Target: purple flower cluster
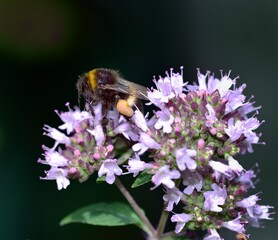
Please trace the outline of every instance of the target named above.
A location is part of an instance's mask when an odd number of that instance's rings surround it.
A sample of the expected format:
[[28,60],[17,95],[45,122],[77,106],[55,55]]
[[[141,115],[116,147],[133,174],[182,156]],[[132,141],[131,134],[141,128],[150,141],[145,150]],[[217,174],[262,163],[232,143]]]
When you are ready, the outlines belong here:
[[[100,104],[93,107],[93,112],[81,111],[77,108],[58,114],[64,124],[58,127],[66,133],[48,126],[44,127],[45,133],[56,141],[52,148],[43,147],[44,151],[44,160],[39,159],[39,162],[50,166],[50,170],[46,171],[46,179],[56,180],[59,189],[65,188],[70,184],[69,179],[77,179],[82,182],[86,180],[93,172],[97,171],[99,177],[104,176],[107,183],[113,184],[116,176],[129,173],[136,177],[143,171],[151,175],[151,180],[155,188],[162,185],[165,190],[164,201],[166,211],[172,212],[175,206],[179,204],[183,206],[183,212],[172,214],[171,221],[176,223],[175,233],[183,234],[184,229],[197,230],[207,230],[208,234],[204,239],[222,239],[217,232],[222,226],[238,233],[244,233],[246,224],[260,226],[259,219],[270,219],[270,206],[258,204],[259,199],[258,195],[246,196],[248,189],[254,188],[254,179],[256,175],[255,170],[245,170],[235,158],[238,153],[253,152],[252,145],[258,143],[260,135],[255,132],[262,122],[258,121],[256,117],[258,107],[254,107],[252,102],[242,94],[246,84],[236,88],[236,79],[232,79],[227,75],[223,75],[218,79],[208,72],[204,75],[198,70],[198,84],[191,85],[183,82],[182,73],[173,73],[172,68],[169,74],[154,81],[156,88],[151,88],[148,92],[149,103],[158,108],[150,119],[137,109],[131,118],[127,119],[121,115],[114,109],[108,112],[107,116],[103,116]],[[140,156],[146,152],[150,153],[148,162],[141,160]],[[252,117],[247,117],[250,112],[256,112]]]
[[[42,178],[48,180],[56,180],[59,191],[62,188],[66,189],[70,183],[69,179],[77,179],[81,182],[86,181],[90,175],[97,171],[99,177],[106,176],[105,181],[110,184],[114,183],[115,179],[115,175],[121,175],[123,171],[119,166],[121,163],[121,156],[116,152],[125,151],[125,156],[124,161],[130,157],[132,153],[126,149],[128,146],[125,140],[130,140],[136,137],[135,131],[129,122],[115,110],[109,112],[107,116],[105,128],[103,126],[102,106],[99,104],[93,107],[93,113],[86,111],[81,111],[76,107],[73,111],[67,103],[68,111],[60,113],[55,111],[64,123],[58,129],[65,130],[66,134],[56,129],[45,125],[45,134],[55,140],[55,145],[51,148],[43,146],[44,154],[44,160],[40,159],[37,162],[51,166],[50,170],[46,171],[46,177]],[[62,148],[58,147],[58,145],[62,145]]]

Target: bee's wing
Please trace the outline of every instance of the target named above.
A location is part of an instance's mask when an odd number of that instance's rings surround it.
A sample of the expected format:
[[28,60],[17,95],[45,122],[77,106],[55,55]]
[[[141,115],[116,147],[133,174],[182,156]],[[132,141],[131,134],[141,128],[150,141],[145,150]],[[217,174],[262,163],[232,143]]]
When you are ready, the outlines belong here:
[[102,89],[108,89],[117,91],[123,93],[135,96],[138,98],[145,100],[149,100],[147,97],[147,88],[138,84],[119,78],[117,82],[113,84],[106,84],[101,86]]

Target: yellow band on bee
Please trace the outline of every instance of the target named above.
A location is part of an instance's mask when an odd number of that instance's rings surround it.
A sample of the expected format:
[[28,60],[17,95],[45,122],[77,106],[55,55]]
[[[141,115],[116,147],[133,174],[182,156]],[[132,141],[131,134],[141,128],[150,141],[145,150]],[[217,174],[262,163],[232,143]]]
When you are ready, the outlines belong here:
[[96,73],[97,70],[95,69],[90,71],[87,73],[87,76],[91,87],[93,91],[95,89],[96,89],[97,86]]

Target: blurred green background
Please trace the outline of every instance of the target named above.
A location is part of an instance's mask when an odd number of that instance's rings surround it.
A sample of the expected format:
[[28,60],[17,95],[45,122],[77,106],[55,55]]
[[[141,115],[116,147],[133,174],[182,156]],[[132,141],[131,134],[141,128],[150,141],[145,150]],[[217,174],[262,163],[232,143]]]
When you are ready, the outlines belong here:
[[[220,68],[225,72],[232,70],[231,78],[241,75],[238,84],[247,83],[246,96],[254,95],[257,105],[263,105],[258,119],[267,120],[259,129],[263,134],[261,140],[267,142],[266,146],[260,145],[255,146],[255,153],[238,157],[247,169],[259,163],[261,170],[255,193],[263,191],[261,204],[273,205],[277,208],[278,193],[277,178],[278,161],[276,152],[277,136],[277,94],[278,80],[277,76],[278,62],[278,0],[235,0],[231,1],[211,0],[140,1],[108,0],[91,1],[49,0],[0,0],[0,104],[0,157],[1,165],[0,184],[1,188],[0,207],[0,239],[9,240],[84,239],[143,239],[139,230],[134,227],[106,228],[75,224],[59,227],[58,222],[68,213],[82,206],[98,201],[123,200],[121,194],[112,186],[95,184],[95,175],[83,184],[72,181],[68,189],[58,191],[54,181],[40,181],[38,176],[44,176],[45,166],[37,165],[37,159],[42,155],[41,144],[52,146],[53,141],[42,135],[42,126],[46,123],[54,127],[61,124],[53,109],[66,110],[64,104],[68,101],[73,105],[77,105],[77,94],[75,84],[78,75],[93,68],[102,67],[117,69],[128,79],[151,87],[153,75],[161,75],[172,66],[178,72],[180,66],[184,65],[184,77],[186,81],[196,81],[196,67],[203,71],[210,70],[220,77]],[[131,192],[137,197],[143,196],[139,202],[149,213],[153,222],[157,222],[163,201],[155,197],[162,193],[158,190],[148,193],[150,185]],[[252,240],[276,239],[278,235],[277,220],[265,222],[265,228],[260,229],[248,228]],[[224,232],[225,239],[235,239],[231,232]]]

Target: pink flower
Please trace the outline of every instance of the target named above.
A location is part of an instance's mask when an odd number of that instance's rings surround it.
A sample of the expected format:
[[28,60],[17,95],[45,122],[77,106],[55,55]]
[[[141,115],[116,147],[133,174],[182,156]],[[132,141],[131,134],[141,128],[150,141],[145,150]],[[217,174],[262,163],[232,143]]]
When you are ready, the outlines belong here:
[[224,222],[223,221],[222,226],[227,228],[231,230],[236,232],[241,233],[245,232],[244,225],[240,223],[241,216],[240,215],[235,219],[230,221]]
[[115,180],[115,175],[121,175],[123,171],[122,170],[117,164],[117,159],[106,159],[108,160],[104,160],[98,172],[98,176],[101,177],[104,175],[106,175],[106,182],[109,184],[113,184]]
[[166,188],[167,191],[165,195],[163,195],[163,201],[164,199],[165,203],[168,203],[166,209],[168,211],[172,211],[173,209],[174,204],[178,204],[182,196],[182,192],[180,191],[176,188],[171,188],[173,189]]
[[212,187],[213,191],[208,191],[204,192],[205,201],[204,204],[204,210],[209,211],[217,212],[221,212],[223,208],[219,207],[219,205],[223,205],[225,202],[227,197],[227,193],[224,185],[223,189],[216,184],[214,182],[211,186],[211,189]]
[[157,149],[161,146],[157,142],[146,133],[142,132],[140,135],[139,142],[133,145],[133,147],[132,147],[135,152],[138,152],[138,155],[140,155],[147,151],[149,149]]
[[175,229],[175,233],[177,233],[181,232],[184,227],[186,223],[193,219],[193,214],[187,214],[184,213],[180,214],[176,214],[171,217],[171,221],[177,223]]
[[221,238],[217,231],[215,230],[217,229],[209,229],[209,235],[208,235],[202,240],[223,240],[223,238]]
[[144,162],[143,160],[142,162],[137,154],[135,154],[135,158],[133,158],[129,159],[127,168],[128,172],[129,173],[133,173],[133,177],[136,177],[139,173],[140,172],[146,170],[144,169],[152,168],[153,166],[153,164]]
[[196,162],[192,157],[196,156],[196,151],[192,149],[181,148],[181,149],[176,150],[175,154],[176,160],[178,167],[181,171],[185,170],[187,168],[191,170],[197,169],[196,168],[197,166]]
[[46,177],[42,177],[39,179],[50,180],[56,180],[58,190],[61,190],[63,187],[65,190],[70,183],[69,179],[65,176],[67,176],[67,171],[61,168],[53,167],[48,171],[44,171],[46,172]]
[[180,171],[174,170],[170,170],[168,165],[164,165],[166,166],[161,167],[155,174],[152,178],[152,182],[155,184],[155,188],[159,186],[161,184],[163,184],[169,188],[174,188],[175,186],[174,180],[173,182],[172,179],[177,179],[181,176],[179,172]]

